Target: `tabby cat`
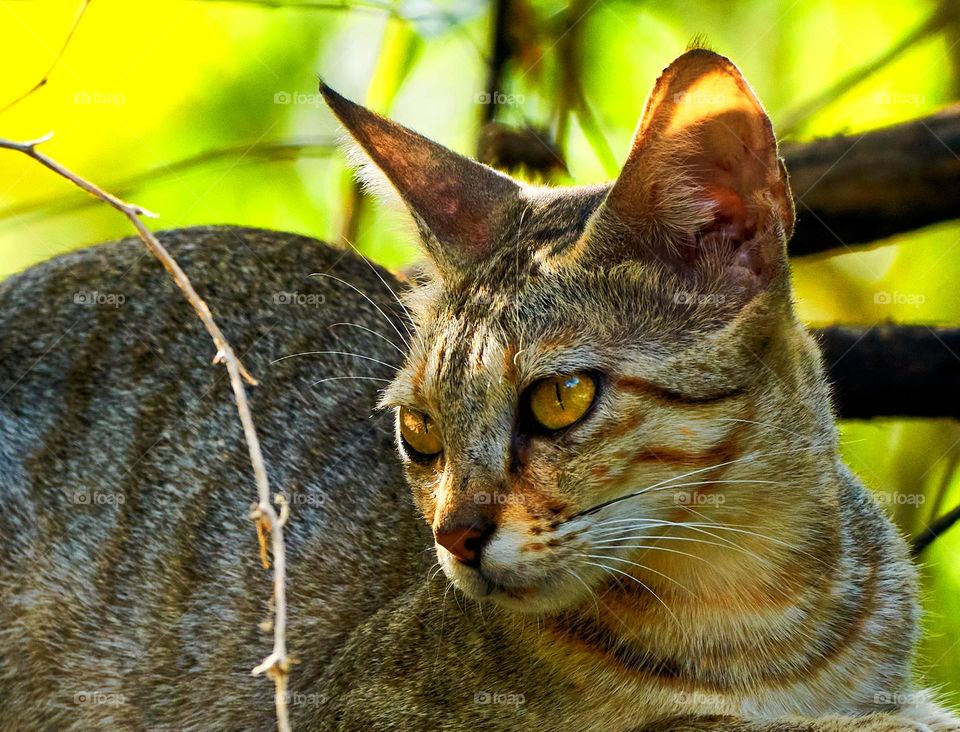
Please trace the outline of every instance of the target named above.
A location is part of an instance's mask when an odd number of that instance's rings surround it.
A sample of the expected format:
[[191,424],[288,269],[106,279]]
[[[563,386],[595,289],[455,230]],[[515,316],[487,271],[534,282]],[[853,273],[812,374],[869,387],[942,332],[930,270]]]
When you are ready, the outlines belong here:
[[[163,235],[262,384],[252,397],[272,480],[293,505],[289,533],[293,723],[297,730],[735,730],[745,732],[959,730],[960,722],[913,685],[911,662],[917,631],[916,577],[902,538],[839,457],[829,394],[816,345],[793,314],[786,247],[793,225],[792,199],[769,120],[734,64],[699,48],[671,63],[653,89],[621,175],[612,185],[554,189],[523,185],[359,107],[323,85],[322,93],[365,157],[365,179],[399,194],[414,219],[427,260],[423,274],[394,301],[395,278],[351,255],[293,235],[225,227],[181,230]],[[270,684],[248,676],[268,640],[259,629],[269,592],[246,511],[253,492],[225,375],[203,363],[207,338],[160,268],[130,241],[59,258],[0,285],[0,658],[0,729],[248,730],[273,728]]]

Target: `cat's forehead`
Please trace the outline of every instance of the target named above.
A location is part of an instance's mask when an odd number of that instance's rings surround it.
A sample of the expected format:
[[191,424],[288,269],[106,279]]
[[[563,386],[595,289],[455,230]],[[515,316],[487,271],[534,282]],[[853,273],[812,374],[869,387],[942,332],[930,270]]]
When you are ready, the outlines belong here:
[[560,258],[580,240],[590,220],[609,190],[609,184],[591,186],[561,188],[525,187],[498,234],[498,239],[489,256],[473,264],[460,281],[445,289],[448,307],[452,309],[477,307],[481,312],[486,308],[503,309],[512,305],[538,284],[538,277],[546,264]]
[[422,360],[430,362],[426,354],[462,351],[465,357],[451,363],[468,363],[467,352],[527,347],[540,348],[576,344],[585,338],[598,344],[611,332],[618,336],[676,325],[670,294],[656,271],[637,262],[608,267],[586,261],[580,246],[592,217],[610,190],[607,184],[573,188],[526,188],[491,254],[455,276],[435,279],[412,298],[411,303],[428,341],[419,349]]
[[578,249],[593,214],[608,192],[607,186],[572,189],[533,189],[527,192],[494,252],[454,279],[436,278],[413,294],[410,301],[419,332],[400,379],[409,388],[398,402],[469,403],[495,402],[539,378],[555,373],[599,368],[626,360],[640,363],[689,346],[722,320],[706,298],[693,299],[669,286],[662,271],[634,260],[610,266],[591,265]]

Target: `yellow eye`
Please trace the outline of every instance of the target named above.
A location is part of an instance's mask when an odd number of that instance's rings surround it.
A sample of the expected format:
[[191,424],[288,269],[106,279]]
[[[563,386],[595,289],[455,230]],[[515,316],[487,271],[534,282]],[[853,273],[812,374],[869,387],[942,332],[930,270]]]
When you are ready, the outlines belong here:
[[442,451],[443,445],[439,432],[429,417],[406,407],[401,407],[399,413],[400,430],[403,438],[410,447],[418,453],[428,456],[435,455]]
[[537,422],[544,427],[551,430],[558,430],[573,424],[583,417],[593,402],[596,394],[596,385],[594,379],[582,372],[551,377],[537,383],[530,392],[530,409]]

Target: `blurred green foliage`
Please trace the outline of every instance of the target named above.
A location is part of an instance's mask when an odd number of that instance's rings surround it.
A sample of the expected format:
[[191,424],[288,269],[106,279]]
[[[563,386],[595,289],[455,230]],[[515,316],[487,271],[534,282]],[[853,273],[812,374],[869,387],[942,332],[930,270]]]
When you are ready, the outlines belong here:
[[[44,151],[84,176],[161,214],[160,228],[226,222],[295,231],[338,242],[357,193],[336,145],[338,130],[316,92],[318,73],[340,91],[466,154],[475,151],[490,48],[491,13],[487,3],[431,0],[287,3],[171,1],[157,3],[94,0],[46,86],[0,117],[0,136],[24,140],[55,130]],[[561,63],[575,39],[575,70],[597,129],[574,114],[561,136],[570,176],[558,182],[581,184],[610,178],[610,156],[622,160],[647,93],[661,69],[697,36],[739,64],[777,123],[849,72],[893,46],[934,12],[935,2],[854,0],[661,2],[527,0],[513,24],[520,51],[505,71],[498,120],[512,124],[560,125],[557,100],[570,66]],[[955,283],[960,277],[960,224],[947,224],[885,242],[883,246],[795,264],[796,296],[801,317],[812,324],[893,321],[944,324],[960,322]],[[853,468],[876,490],[906,534],[915,534],[937,513],[960,502],[956,465],[960,452],[960,426],[948,421],[901,420],[842,424],[844,451]],[[131,234],[126,220],[21,155],[0,153],[0,277],[81,245]],[[793,139],[874,128],[934,111],[957,97],[960,51],[956,27],[925,39],[794,128]],[[34,85],[50,66],[78,11],[79,0],[0,1],[0,107]],[[960,692],[960,527],[935,543],[923,558],[927,625],[920,663],[928,683]],[[416,256],[402,213],[367,203],[349,225],[359,249],[387,266],[402,267]],[[899,304],[877,304],[878,291],[902,293]]]

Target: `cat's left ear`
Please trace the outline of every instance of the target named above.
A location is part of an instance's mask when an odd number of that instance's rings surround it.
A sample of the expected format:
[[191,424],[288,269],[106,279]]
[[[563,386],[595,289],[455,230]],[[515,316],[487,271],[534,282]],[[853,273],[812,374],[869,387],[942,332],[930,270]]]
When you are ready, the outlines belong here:
[[463,271],[490,253],[496,242],[497,236],[520,192],[520,186],[509,177],[446,148],[341,96],[322,82],[320,90],[331,109],[362,150],[383,174],[409,209],[421,232],[423,244],[441,274]]
[[729,285],[750,294],[765,286],[785,265],[785,240],[792,233],[794,218],[792,198],[769,118],[737,67],[724,57],[702,48],[681,55],[664,71],[648,99],[626,163],[597,216],[595,235],[607,238],[608,256],[652,260],[681,275],[703,274],[706,269],[729,280]]

